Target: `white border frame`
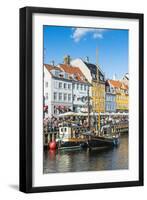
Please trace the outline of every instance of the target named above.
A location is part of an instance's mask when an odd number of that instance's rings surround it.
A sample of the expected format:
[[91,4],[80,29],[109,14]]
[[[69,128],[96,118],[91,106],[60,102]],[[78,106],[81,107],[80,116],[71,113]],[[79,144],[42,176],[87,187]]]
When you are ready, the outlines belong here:
[[[139,96],[139,66],[138,68],[139,62],[139,19],[126,19],[95,17],[76,16],[66,15],[44,14],[33,14],[33,57],[33,124],[33,154],[32,156],[33,160],[32,165],[33,169],[32,172],[33,187],[42,186],[64,185],[94,183],[118,182],[131,181],[138,181],[139,179],[139,136],[139,122],[138,117],[139,115],[138,110],[139,112],[138,104],[139,106],[138,98],[134,98],[134,96]],[[42,74],[43,64],[43,25],[67,26],[82,27],[91,27],[118,29],[129,29],[129,74],[130,78],[129,89],[129,170],[114,170],[108,171],[64,173],[43,174],[43,138],[42,134],[43,130],[43,122],[42,124],[43,116],[42,108],[43,102],[43,78]]]

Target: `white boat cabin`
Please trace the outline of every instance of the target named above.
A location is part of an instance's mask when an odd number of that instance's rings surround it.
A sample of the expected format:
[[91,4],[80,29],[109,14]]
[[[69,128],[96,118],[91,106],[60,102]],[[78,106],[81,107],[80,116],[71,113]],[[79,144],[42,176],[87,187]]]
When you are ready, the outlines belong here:
[[72,137],[72,128],[70,127],[64,126],[66,127],[60,127],[59,130],[59,136],[61,139],[65,138],[63,139],[70,138]]

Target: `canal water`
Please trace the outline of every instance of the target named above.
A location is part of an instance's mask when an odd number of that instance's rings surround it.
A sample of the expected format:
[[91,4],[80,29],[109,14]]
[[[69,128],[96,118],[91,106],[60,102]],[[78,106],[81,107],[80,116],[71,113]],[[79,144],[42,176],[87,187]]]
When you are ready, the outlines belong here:
[[46,173],[53,173],[72,172],[93,171],[107,170],[111,170],[128,169],[128,134],[126,134],[120,137],[120,144],[117,148],[113,148],[97,150],[91,150],[87,149],[83,150],[66,150],[54,151],[46,150],[44,151],[43,172]]

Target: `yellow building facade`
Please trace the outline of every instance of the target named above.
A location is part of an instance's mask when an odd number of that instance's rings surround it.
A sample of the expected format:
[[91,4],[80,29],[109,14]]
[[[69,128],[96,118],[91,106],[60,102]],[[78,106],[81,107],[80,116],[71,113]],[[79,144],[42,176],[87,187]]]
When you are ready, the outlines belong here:
[[126,92],[128,91],[124,90],[121,90],[119,94],[118,92],[116,95],[116,107],[117,111],[128,111],[129,107],[129,97],[127,93]]
[[97,113],[101,112],[105,112],[105,85],[106,84],[95,81],[93,81],[92,84],[92,102],[93,112],[97,112]]
[[88,81],[91,85],[90,90],[90,95],[91,99],[92,107],[91,111],[94,112],[105,112],[105,77],[104,73],[98,65],[89,62],[89,58],[87,61],[83,61],[82,59],[76,59],[71,61],[72,65],[77,66],[79,67],[82,72],[85,76]]
[[129,108],[129,97],[128,86],[121,82],[122,81],[117,81],[111,80],[109,81],[115,90],[116,96],[116,111],[119,112],[128,112]]

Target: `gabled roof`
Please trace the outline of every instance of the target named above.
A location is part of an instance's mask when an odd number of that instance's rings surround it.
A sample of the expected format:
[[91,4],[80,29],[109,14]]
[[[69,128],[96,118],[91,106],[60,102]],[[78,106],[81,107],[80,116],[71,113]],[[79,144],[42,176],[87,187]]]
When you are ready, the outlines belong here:
[[[85,61],[84,62],[83,60],[84,64],[86,64],[90,71],[95,71],[96,73],[97,69],[97,65],[95,64],[90,63]],[[100,67],[99,65],[98,68],[102,75],[104,75],[104,73]]]
[[122,83],[120,81],[116,80],[109,80],[109,82],[113,87],[117,88],[121,88]]
[[127,85],[123,83],[123,86],[125,90],[128,90],[128,85]]
[[86,66],[88,67],[91,72],[96,73],[97,71],[97,66],[94,64],[83,61]]
[[128,86],[120,81],[118,80],[108,80],[108,81],[113,87],[122,89],[127,90],[128,88]]
[[[104,77],[105,80],[105,76],[104,73],[99,66],[97,68],[97,65],[83,61],[86,66],[87,66],[91,73],[92,76],[92,74],[96,75],[94,79],[93,77],[93,79],[97,80],[97,72],[100,72],[99,73],[99,81],[100,79],[100,75]],[[97,71],[97,70],[98,70],[99,71]]]
[[48,64],[44,64],[45,67],[48,71],[49,72],[52,70],[57,70],[61,71],[62,70],[58,67]]
[[85,77],[83,73],[82,72],[79,67],[75,66],[73,66],[66,64],[61,64],[59,65],[61,69],[65,72],[70,74],[75,75],[77,80],[83,82],[87,82]]

